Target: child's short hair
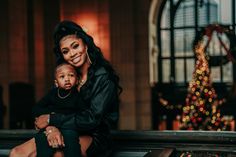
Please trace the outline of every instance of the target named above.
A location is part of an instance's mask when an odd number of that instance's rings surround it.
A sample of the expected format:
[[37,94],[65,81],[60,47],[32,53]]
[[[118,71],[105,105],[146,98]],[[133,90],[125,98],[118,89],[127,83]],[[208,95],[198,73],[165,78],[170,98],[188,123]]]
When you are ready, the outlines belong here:
[[64,63],[59,64],[55,67],[54,76],[56,78],[57,71],[60,67],[65,66],[69,66],[73,68],[76,75],[77,75],[77,71],[76,71],[75,67],[68,63],[62,62]]

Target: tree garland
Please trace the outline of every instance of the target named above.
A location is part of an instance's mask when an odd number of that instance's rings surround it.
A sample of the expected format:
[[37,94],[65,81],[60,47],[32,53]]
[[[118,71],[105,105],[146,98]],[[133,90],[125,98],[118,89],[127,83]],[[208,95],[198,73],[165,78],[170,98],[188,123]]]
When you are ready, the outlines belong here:
[[[215,33],[216,31],[217,37],[218,39],[220,44],[226,52],[226,55],[222,56],[211,56],[207,55],[209,58],[209,65],[212,66],[218,66],[223,65],[231,61],[234,63],[236,62],[236,37],[234,31],[231,26],[222,25],[218,24],[211,24],[206,27],[202,28],[201,30],[197,32],[196,37],[193,43],[193,47],[195,47],[199,42],[203,43],[204,37],[207,37],[207,42],[204,48],[205,49],[205,53],[212,39],[214,31]],[[223,34],[225,34],[229,41],[229,48],[227,48],[226,44],[223,42],[221,36],[219,36]]]

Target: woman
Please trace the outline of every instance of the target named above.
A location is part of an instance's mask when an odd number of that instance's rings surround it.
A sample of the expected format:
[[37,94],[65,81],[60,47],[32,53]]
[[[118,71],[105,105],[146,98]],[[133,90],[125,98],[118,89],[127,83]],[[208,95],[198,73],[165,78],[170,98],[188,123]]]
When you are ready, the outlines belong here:
[[[104,157],[109,155],[111,151],[111,142],[109,130],[117,123],[118,119],[119,103],[118,96],[121,91],[119,84],[119,79],[109,62],[105,60],[100,49],[95,44],[92,37],[85,32],[83,30],[79,25],[71,21],[62,21],[56,26],[54,34],[54,42],[55,46],[54,49],[57,59],[57,63],[67,62],[77,68],[79,74],[80,82],[78,86],[78,90],[82,96],[85,103],[86,103],[87,107],[83,112],[70,116],[64,116],[59,114],[41,115],[35,122],[36,128],[46,128],[47,138],[50,146],[57,147],[63,146],[63,138],[58,128],[72,128],[77,129],[80,134],[81,151],[83,156],[94,157],[99,156]],[[35,143],[35,139],[33,138],[25,143],[14,148],[10,153],[10,157],[16,157],[35,156],[39,150]]]

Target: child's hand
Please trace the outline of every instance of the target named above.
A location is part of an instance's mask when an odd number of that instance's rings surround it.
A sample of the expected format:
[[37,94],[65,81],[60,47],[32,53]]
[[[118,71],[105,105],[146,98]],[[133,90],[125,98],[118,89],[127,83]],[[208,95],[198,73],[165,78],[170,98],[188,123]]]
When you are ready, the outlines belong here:
[[48,125],[49,114],[44,114],[46,115],[42,115],[36,118],[35,119],[35,127],[39,129],[41,129],[46,128],[49,124]]

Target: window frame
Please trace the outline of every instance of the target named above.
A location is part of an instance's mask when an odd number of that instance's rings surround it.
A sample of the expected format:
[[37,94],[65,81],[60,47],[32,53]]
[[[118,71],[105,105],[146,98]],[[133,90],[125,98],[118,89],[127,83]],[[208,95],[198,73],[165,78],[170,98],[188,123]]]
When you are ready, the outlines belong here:
[[[188,78],[187,77],[187,60],[192,59],[195,61],[195,57],[194,54],[191,56],[176,56],[175,43],[175,30],[181,30],[190,29],[194,30],[196,34],[201,27],[199,24],[199,19],[198,8],[199,2],[202,0],[194,0],[194,25],[192,26],[185,26],[177,27],[174,25],[175,21],[175,17],[178,9],[182,2],[185,2],[185,0],[164,0],[161,5],[159,13],[157,17],[158,24],[157,27],[157,44],[159,49],[159,53],[157,57],[158,71],[157,70],[158,76],[158,83],[165,83],[164,76],[163,77],[164,70],[163,63],[165,60],[169,60],[170,64],[169,79],[168,77],[169,83],[180,84],[185,84],[189,82]],[[166,30],[169,34],[169,45],[170,55],[169,57],[163,56],[162,39],[162,32]],[[178,81],[176,81],[176,61],[182,59],[184,63],[183,71],[184,79],[182,82]],[[162,28],[162,20],[163,12],[167,3],[168,2],[171,9],[170,8],[169,17],[170,15],[169,22],[169,28],[167,27]],[[232,21],[231,25],[235,32],[236,25],[235,20],[235,1],[231,0],[232,6],[232,16],[231,21]],[[235,73],[236,66],[234,63],[232,66],[233,75],[232,73],[232,77],[233,82],[229,84],[231,84],[231,86],[236,79],[236,71]],[[221,65],[220,68],[220,79],[219,83],[225,83],[223,79],[223,65]],[[208,8],[208,16],[209,15],[207,19],[209,24],[210,11]],[[209,5],[210,0],[207,0]]]

